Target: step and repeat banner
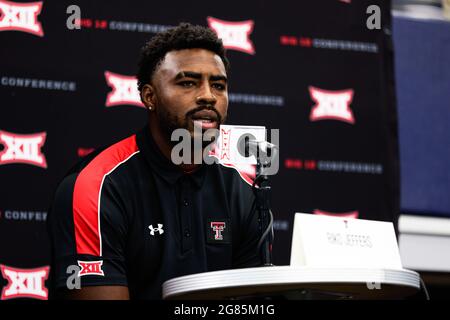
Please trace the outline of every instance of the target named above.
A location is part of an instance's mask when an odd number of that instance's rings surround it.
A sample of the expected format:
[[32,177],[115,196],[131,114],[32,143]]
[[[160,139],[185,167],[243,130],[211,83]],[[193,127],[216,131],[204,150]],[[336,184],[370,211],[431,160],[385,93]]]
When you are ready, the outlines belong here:
[[[183,22],[209,26],[224,41],[231,64],[229,95],[229,125],[261,125],[280,130],[280,171],[272,178],[272,209],[275,219],[274,259],[276,264],[289,264],[293,216],[297,212],[342,216],[353,218],[395,221],[398,213],[399,199],[398,154],[389,1],[328,0],[300,2],[267,1],[229,2],[198,1],[194,3],[163,1],[6,1],[0,0],[0,258],[2,299],[22,297],[47,299],[46,281],[49,270],[49,250],[45,221],[56,186],[68,170],[80,159],[94,150],[128,136],[144,126],[148,115],[139,100],[135,77],[140,48],[155,34]],[[75,20],[79,22],[81,29],[69,28]],[[371,14],[380,15],[381,27],[376,22]]]

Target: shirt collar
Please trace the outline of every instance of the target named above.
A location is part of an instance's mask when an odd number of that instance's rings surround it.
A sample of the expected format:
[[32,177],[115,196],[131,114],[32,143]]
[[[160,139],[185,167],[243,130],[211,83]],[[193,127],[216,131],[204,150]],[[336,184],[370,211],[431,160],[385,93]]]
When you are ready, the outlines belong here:
[[138,146],[146,161],[154,171],[154,172],[168,183],[173,185],[183,176],[193,181],[194,185],[198,188],[202,187],[205,176],[207,164],[203,164],[195,171],[189,174],[184,173],[180,168],[180,167],[174,164],[163,155],[153,138],[150,131],[149,125],[148,124],[138,132],[136,138]]

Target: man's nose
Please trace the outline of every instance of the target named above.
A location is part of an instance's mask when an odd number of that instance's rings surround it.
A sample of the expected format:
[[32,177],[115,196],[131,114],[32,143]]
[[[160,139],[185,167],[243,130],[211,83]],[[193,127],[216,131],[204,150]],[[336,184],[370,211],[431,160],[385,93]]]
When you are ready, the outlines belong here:
[[204,104],[215,105],[217,99],[213,93],[209,84],[210,83],[206,83],[201,86],[199,94],[196,98],[196,103],[200,105]]

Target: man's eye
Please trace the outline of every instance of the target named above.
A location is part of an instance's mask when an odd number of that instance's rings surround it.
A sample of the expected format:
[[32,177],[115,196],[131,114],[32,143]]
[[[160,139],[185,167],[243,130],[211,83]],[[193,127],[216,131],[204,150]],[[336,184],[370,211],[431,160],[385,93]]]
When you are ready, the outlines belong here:
[[219,83],[215,83],[211,85],[213,86],[213,87],[218,90],[225,90],[225,85]]
[[183,82],[179,82],[178,84],[184,87],[191,87],[195,85],[196,84],[192,81],[181,81]]

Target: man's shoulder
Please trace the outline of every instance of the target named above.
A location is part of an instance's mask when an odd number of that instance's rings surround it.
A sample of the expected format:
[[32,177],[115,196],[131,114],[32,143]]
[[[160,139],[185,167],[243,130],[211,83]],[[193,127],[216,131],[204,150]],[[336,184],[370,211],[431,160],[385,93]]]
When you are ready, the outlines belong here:
[[119,172],[118,168],[126,170],[127,166],[122,164],[130,163],[132,158],[140,152],[136,142],[136,133],[119,141],[98,149],[92,152],[81,159],[67,172],[59,184],[60,185],[67,184],[69,180],[73,186],[77,185],[87,187],[93,185],[102,184],[105,180],[106,176],[110,176],[114,172]]
[[[100,200],[108,199],[107,195],[118,188],[122,187],[121,181],[123,177],[128,181],[133,181],[130,174],[128,163],[132,162],[134,158],[139,152],[134,134],[128,137],[101,149],[96,150],[79,161],[64,177],[58,184],[55,193],[54,207],[63,208],[67,211],[82,208],[76,212],[82,212],[87,216],[94,216],[98,215]],[[128,183],[126,188],[121,189],[129,191],[131,183]]]
[[96,175],[103,175],[113,170],[119,165],[126,162],[133,156],[140,152],[136,142],[136,133],[119,141],[95,150],[81,159],[68,171],[66,175],[77,174],[84,173],[88,171]]

